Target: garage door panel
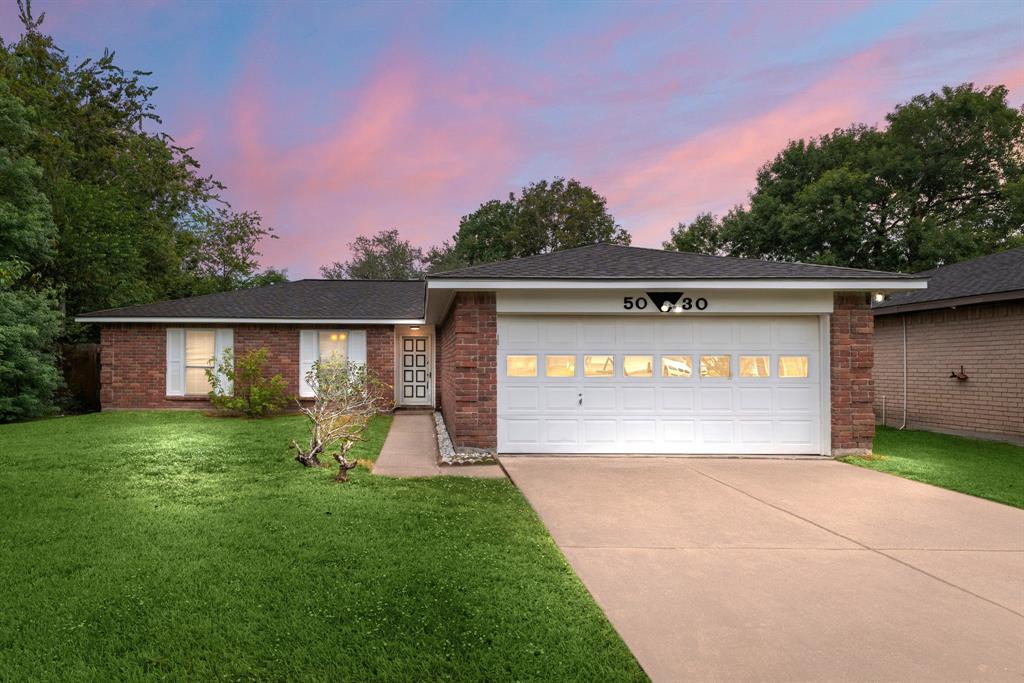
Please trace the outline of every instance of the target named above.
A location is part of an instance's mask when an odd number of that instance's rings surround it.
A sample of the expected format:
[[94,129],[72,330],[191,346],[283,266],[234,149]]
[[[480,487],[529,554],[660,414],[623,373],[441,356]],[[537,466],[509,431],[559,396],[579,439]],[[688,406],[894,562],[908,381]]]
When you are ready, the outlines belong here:
[[706,444],[732,444],[734,441],[734,425],[733,420],[723,420],[703,419],[699,422],[701,437],[702,441]]
[[550,444],[576,444],[579,440],[578,420],[574,419],[548,419],[544,421],[545,431],[545,441]]
[[583,403],[582,407],[584,412],[603,411],[613,411],[617,409],[616,402],[617,390],[612,386],[601,387],[586,386],[582,387]]
[[643,388],[626,388],[622,390],[623,404],[623,409],[627,411],[643,411],[649,414],[654,414],[657,409],[656,402],[656,392],[654,387],[645,387]]
[[655,342],[655,325],[654,321],[646,321],[624,320],[619,322],[616,327],[617,337],[618,343],[623,346],[634,346],[639,349],[644,350],[652,347]]
[[770,413],[772,409],[772,389],[768,387],[755,388],[749,387],[740,387],[735,390],[738,397],[738,410],[745,412],[759,412]]
[[504,429],[504,437],[509,443],[519,445],[527,445],[536,447],[539,443],[540,439],[540,419],[506,419],[502,421]]
[[773,345],[783,347],[794,347],[810,349],[817,349],[818,341],[818,330],[816,325],[809,325],[807,319],[794,318],[790,319],[777,319],[772,321],[772,327]]
[[731,412],[733,404],[733,390],[730,386],[720,387],[709,387],[703,386],[699,389],[700,403],[700,408],[702,412],[726,411]]
[[656,443],[656,421],[652,419],[646,420],[626,419],[622,421],[622,437],[625,442],[632,445],[643,444],[652,445]]
[[[819,453],[821,447],[822,419],[820,374],[819,323],[818,317],[730,317],[664,316],[625,317],[498,316],[499,356],[520,355],[536,357],[536,376],[506,377],[506,364],[500,364],[498,383],[499,451],[542,453]],[[700,377],[700,357],[705,356],[730,356],[731,377]],[[548,377],[546,356],[575,357],[575,372],[567,377]],[[652,376],[625,375],[625,356],[645,356],[653,367]],[[615,366],[609,376],[584,376],[584,360],[587,355],[612,357],[600,369]],[[756,364],[757,377],[739,377],[741,356],[767,356]],[[806,363],[786,359],[786,376],[780,376],[780,356],[806,357]],[[574,372],[571,362],[553,365],[556,373]],[[662,377],[662,357],[672,356],[668,366],[674,374]],[[690,366],[691,376],[678,374]],[[636,373],[636,359],[631,359],[632,372]],[[806,364],[808,376],[799,376]]]
[[780,420],[775,423],[777,439],[779,443],[789,445],[813,445],[816,441],[815,437],[817,432],[816,424],[809,420]]
[[566,348],[573,348],[577,344],[578,326],[575,322],[561,322],[554,321],[545,324],[542,329],[541,337],[546,347],[557,346],[563,346]]
[[539,332],[541,325],[539,321],[531,319],[516,318],[503,321],[503,328],[502,333],[504,342],[514,346],[534,346],[540,341]]
[[549,385],[543,385],[543,404],[545,409],[552,410],[570,410],[574,411],[578,408],[579,400],[579,388],[575,386],[557,385]]
[[734,326],[731,320],[710,319],[702,322],[698,328],[698,340],[701,345],[708,346],[731,346],[733,343]]
[[656,328],[655,342],[662,348],[667,349],[691,347],[693,343],[693,332],[694,326],[690,321],[684,320],[673,319],[671,320],[660,321]]
[[584,438],[586,443],[594,445],[601,444],[614,444],[618,441],[617,426],[617,420],[610,418],[606,419],[583,419]]
[[540,407],[540,399],[541,391],[539,387],[519,386],[513,386],[508,388],[506,392],[507,399],[507,409],[514,411],[537,411]]
[[771,346],[771,321],[767,320],[745,320],[737,323],[738,331],[738,343],[745,348],[765,348]]
[[666,443],[681,446],[690,444],[694,444],[696,440],[695,436],[696,432],[694,420],[675,420],[667,419],[661,421],[663,429],[663,438]]
[[694,389],[689,387],[663,387],[658,389],[661,400],[661,408],[665,411],[692,411],[694,408]]
[[782,412],[803,412],[816,411],[819,399],[816,387],[802,386],[800,387],[779,387],[775,389],[775,410]]
[[773,442],[773,435],[772,422],[769,420],[740,420],[739,425],[740,439],[743,444],[770,446]]

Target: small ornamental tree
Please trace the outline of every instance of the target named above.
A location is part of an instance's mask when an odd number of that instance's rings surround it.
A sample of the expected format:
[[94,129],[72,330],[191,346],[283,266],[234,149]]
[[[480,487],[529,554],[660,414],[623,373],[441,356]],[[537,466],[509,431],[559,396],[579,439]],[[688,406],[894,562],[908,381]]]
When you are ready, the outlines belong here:
[[350,456],[351,449],[360,442],[371,418],[392,408],[389,387],[363,364],[350,363],[343,359],[332,358],[316,362],[306,376],[306,380],[314,395],[313,405],[305,406],[300,403],[300,409],[311,421],[311,433],[308,445],[304,447],[293,441],[292,446],[296,451],[296,460],[307,467],[324,467],[319,457],[331,455],[340,467],[335,481],[347,482],[349,470],[357,466],[357,461]]
[[212,389],[208,394],[211,402],[216,408],[251,418],[263,417],[278,412],[292,397],[286,394],[286,384],[282,374],[277,374],[268,378],[264,376],[263,369],[268,359],[268,352],[266,348],[253,349],[236,358],[232,349],[228,348],[223,353],[220,361],[215,368],[205,370]]

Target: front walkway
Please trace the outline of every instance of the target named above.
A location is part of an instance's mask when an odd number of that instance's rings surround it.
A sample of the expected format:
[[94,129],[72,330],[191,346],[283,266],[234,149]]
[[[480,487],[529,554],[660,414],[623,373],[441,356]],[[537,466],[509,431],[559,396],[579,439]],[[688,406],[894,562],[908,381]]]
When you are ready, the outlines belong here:
[[570,563],[653,680],[788,681],[925,681],[1020,680],[1024,670],[1024,511],[955,492],[832,461],[558,457],[502,457],[502,464],[542,519]]
[[485,478],[504,478],[504,473],[497,464],[444,466],[438,465],[438,452],[433,413],[424,412],[396,412],[390,429],[373,469],[374,474],[399,477],[463,476]]

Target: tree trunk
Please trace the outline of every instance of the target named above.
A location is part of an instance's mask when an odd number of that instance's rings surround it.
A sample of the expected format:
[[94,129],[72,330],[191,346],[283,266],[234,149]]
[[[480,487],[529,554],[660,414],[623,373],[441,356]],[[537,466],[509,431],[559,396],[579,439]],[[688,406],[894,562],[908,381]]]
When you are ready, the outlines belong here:
[[303,451],[301,447],[295,442],[293,440],[292,446],[296,451],[296,455],[295,459],[306,467],[319,468],[323,467],[323,464],[319,459],[320,448],[312,448],[309,452]]
[[348,474],[349,470],[353,469],[359,464],[355,461],[348,462],[343,456],[335,456],[335,458],[339,464],[339,471],[334,480],[339,483],[344,483],[348,481]]

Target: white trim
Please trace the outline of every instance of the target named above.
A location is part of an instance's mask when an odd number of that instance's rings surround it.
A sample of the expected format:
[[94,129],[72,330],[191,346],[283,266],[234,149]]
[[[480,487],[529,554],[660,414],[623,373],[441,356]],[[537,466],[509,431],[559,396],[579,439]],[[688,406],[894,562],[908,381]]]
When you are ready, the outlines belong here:
[[434,325],[423,324],[420,330],[411,330],[406,327],[396,326],[394,330],[394,369],[393,386],[395,405],[399,406],[404,405],[400,390],[402,382],[400,356],[402,352],[401,345],[402,337],[415,337],[419,336],[428,338],[429,352],[429,374],[430,384],[429,388],[430,396],[430,403],[412,404],[419,407],[427,406],[436,408],[437,402],[436,382],[437,354],[436,329]]
[[883,290],[892,291],[926,289],[927,279],[863,279],[857,278],[831,279],[747,278],[743,279],[674,279],[655,280],[605,279],[571,280],[549,279],[447,279],[427,281],[427,290],[474,290],[493,291],[515,289],[560,290],[589,289],[617,290],[627,288],[636,289],[663,288],[716,289],[768,289],[854,291],[866,291]]
[[820,365],[821,411],[821,455],[832,456],[831,424],[831,351],[830,328],[831,314],[824,314],[819,317]]
[[399,324],[408,325],[425,324],[424,319],[317,319],[261,318],[220,318],[168,317],[83,317],[75,317],[75,322],[86,323],[160,323],[176,325],[183,324],[265,324],[298,325],[395,325]]

